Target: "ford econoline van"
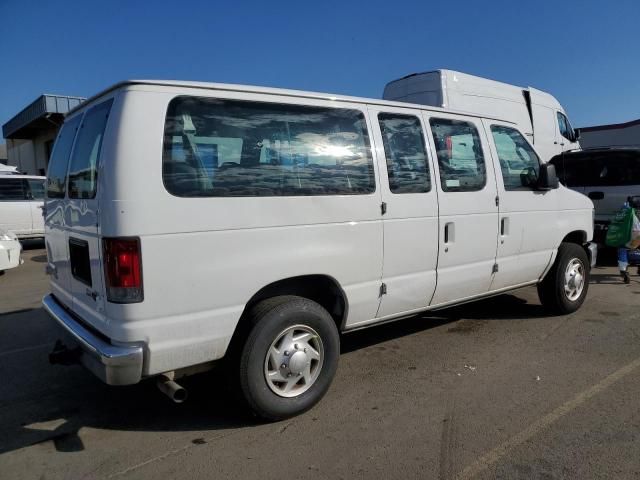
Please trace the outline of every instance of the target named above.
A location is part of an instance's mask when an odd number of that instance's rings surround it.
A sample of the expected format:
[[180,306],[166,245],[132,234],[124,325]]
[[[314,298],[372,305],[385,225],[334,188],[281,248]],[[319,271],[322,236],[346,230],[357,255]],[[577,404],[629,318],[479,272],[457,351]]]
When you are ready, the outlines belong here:
[[43,212],[45,184],[45,177],[14,174],[0,174],[0,229],[14,233],[20,239],[40,238],[44,237],[44,223]]
[[261,417],[273,420],[295,415],[313,406],[326,392],[337,369],[341,333],[493,295],[529,285],[538,285],[541,301],[552,313],[573,313],[584,301],[596,252],[591,244],[593,205],[589,199],[558,184],[553,165],[542,164],[534,148],[512,122],[419,105],[279,89],[203,83],[127,81],[107,89],[69,113],[56,141],[47,177],[46,240],[52,292],[42,302],[64,334],[51,356],[52,363],[79,361],[107,384],[124,386],[155,376],[161,389],[177,402],[186,396],[177,381],[183,375],[210,368],[216,360],[235,378],[249,406]]

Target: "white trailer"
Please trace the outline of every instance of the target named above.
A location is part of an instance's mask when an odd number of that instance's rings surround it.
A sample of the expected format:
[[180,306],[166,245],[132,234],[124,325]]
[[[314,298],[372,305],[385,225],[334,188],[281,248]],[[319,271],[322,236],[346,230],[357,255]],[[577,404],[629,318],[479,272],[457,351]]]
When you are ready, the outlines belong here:
[[422,73],[412,74],[390,82],[385,86],[383,99],[428,105],[472,113],[480,115],[504,118],[516,123],[534,145],[545,162],[564,151],[579,149],[579,133],[574,131],[561,104],[552,95],[531,87],[525,88],[451,70],[437,70]]

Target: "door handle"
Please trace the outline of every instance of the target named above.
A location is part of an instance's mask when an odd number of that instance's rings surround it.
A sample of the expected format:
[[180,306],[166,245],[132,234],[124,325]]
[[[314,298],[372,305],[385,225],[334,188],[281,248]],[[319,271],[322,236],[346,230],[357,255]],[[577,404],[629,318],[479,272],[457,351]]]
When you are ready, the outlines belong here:
[[593,200],[602,200],[604,197],[604,192],[598,191],[593,191],[588,193],[588,197]]
[[[454,243],[455,239],[455,231],[454,224],[453,222],[449,222],[445,224],[444,229],[444,242],[445,244],[449,244]],[[445,251],[448,251],[448,248],[446,248]]]
[[[508,236],[509,232],[509,218],[504,216],[501,220],[500,225],[500,236],[503,237]],[[501,238],[501,244],[504,244],[504,238]]]

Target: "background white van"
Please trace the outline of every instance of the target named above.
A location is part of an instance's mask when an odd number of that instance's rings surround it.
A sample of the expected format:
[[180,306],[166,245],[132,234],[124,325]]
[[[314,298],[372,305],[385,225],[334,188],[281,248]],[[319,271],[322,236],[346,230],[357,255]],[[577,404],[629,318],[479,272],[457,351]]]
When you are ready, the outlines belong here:
[[550,94],[532,87],[521,87],[460,72],[443,69],[421,73],[412,74],[390,82],[384,87],[383,99],[428,105],[488,116],[502,118],[516,123],[535,147],[544,162],[561,152],[579,149],[579,133],[573,129],[561,104]]
[[44,220],[43,216],[45,177],[9,174],[0,174],[0,229],[12,232],[20,239],[44,237]]

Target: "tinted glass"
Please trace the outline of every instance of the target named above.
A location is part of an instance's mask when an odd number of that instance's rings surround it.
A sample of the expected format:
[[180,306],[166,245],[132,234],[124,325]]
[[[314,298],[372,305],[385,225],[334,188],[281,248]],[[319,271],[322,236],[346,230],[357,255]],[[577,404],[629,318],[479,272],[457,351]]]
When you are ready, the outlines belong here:
[[35,179],[27,179],[28,184],[30,193],[30,198],[36,200],[40,200],[44,199],[45,190],[44,181]]
[[440,180],[443,191],[457,192],[481,190],[486,183],[486,173],[485,162],[480,141],[477,130],[473,124],[463,121],[443,119],[431,119],[430,124],[436,148],[440,172]]
[[170,103],[166,119],[163,158],[163,178],[165,186],[170,193],[184,197],[213,196],[279,196],[361,194],[372,193],[375,189],[374,171],[364,116],[356,110],[250,102],[188,97],[178,97]]
[[421,123],[417,117],[397,114],[381,113],[378,117],[382,134],[387,166],[390,190],[394,193],[415,193],[428,192],[431,188],[426,149]]
[[69,158],[78,126],[83,116],[79,115],[63,125],[56,141],[48,168],[47,179],[47,196],[50,198],[64,198],[65,194],[67,170]]
[[516,130],[512,128],[502,126],[492,125],[491,130],[500,164],[505,190],[515,190],[524,188],[529,189],[537,181],[540,163],[537,155],[533,149],[520,133]]
[[97,173],[99,157],[104,132],[112,100],[108,100],[90,109],[85,115],[77,136],[76,144],[74,149],[69,170],[69,198],[91,199],[95,197],[97,184]]
[[618,151],[613,150],[602,152],[583,152],[576,154],[568,154],[555,156],[551,161],[556,167],[560,181],[567,187],[640,185],[640,151]]
[[4,178],[0,177],[0,201],[21,201],[27,199],[27,186],[25,180],[21,178]]
[[567,118],[563,113],[557,112],[557,116],[559,128],[561,135],[570,141],[575,141],[574,139],[575,135],[571,126]]

